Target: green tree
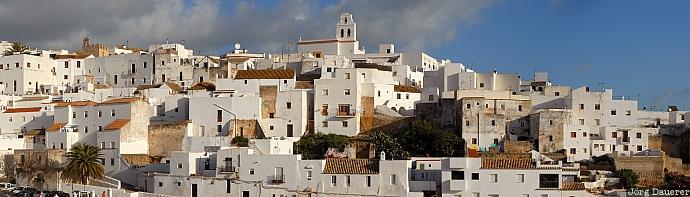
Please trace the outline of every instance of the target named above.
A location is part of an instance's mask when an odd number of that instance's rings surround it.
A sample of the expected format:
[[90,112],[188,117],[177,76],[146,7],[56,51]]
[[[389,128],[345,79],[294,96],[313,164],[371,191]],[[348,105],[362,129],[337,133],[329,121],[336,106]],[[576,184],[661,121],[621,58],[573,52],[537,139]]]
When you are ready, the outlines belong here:
[[16,53],[24,53],[28,51],[29,49],[29,47],[24,44],[20,42],[12,42],[12,44],[10,48],[5,51],[4,50],[4,55],[12,55]]
[[422,119],[417,119],[410,127],[403,129],[397,134],[399,143],[402,144],[404,149],[414,156],[431,156],[435,157],[450,156],[464,156],[464,142],[460,137],[451,131],[445,128],[443,128],[431,121]]
[[617,173],[624,188],[631,188],[635,186],[635,184],[637,184],[639,180],[639,175],[635,172],[633,170],[627,169],[622,169],[617,172]]
[[98,147],[86,144],[78,144],[73,147],[67,154],[67,163],[65,167],[64,167],[62,179],[74,183],[87,184],[89,178],[99,179],[104,176],[104,168],[100,162],[103,158]]
[[240,147],[248,147],[249,145],[249,139],[243,136],[236,136],[238,137],[234,137],[231,141],[231,144]]
[[302,136],[296,144],[296,148],[301,154],[303,159],[323,159],[325,154],[329,148],[335,148],[341,151],[343,151],[347,143],[348,137],[343,135],[329,134],[317,133],[315,134],[309,134]]
[[402,145],[398,141],[397,139],[381,131],[377,131],[372,133],[368,138],[369,142],[373,144],[375,148],[376,152],[376,158],[379,158],[381,152],[384,152],[386,156],[386,159],[391,159],[396,160],[403,159],[407,159],[410,157],[410,153],[404,149]]

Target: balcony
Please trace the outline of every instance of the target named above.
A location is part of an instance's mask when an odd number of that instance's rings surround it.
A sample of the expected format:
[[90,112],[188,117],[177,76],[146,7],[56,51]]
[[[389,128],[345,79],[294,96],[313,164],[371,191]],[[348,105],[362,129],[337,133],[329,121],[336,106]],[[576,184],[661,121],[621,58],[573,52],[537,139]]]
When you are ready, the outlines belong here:
[[222,174],[227,173],[232,173],[236,172],[236,170],[234,166],[224,166],[219,168],[219,172]]
[[339,117],[354,117],[356,113],[355,110],[340,110],[338,111],[336,116]]
[[274,175],[274,176],[271,182],[274,184],[278,184],[285,183],[285,175]]

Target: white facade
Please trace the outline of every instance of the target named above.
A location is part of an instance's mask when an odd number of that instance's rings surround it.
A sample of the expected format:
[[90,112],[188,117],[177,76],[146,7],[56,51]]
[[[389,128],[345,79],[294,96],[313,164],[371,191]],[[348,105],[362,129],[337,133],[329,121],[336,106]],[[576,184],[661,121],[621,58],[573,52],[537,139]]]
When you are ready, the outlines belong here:
[[48,57],[20,54],[21,55],[0,56],[0,87],[4,87],[4,94],[18,95],[33,94],[52,94],[56,82],[54,72],[56,61]]

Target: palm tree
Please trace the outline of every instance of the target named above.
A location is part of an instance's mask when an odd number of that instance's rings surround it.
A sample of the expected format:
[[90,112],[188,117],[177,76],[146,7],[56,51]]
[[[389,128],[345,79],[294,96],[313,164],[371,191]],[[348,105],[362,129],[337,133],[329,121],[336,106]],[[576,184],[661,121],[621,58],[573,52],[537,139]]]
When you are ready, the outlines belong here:
[[87,184],[90,178],[101,179],[104,175],[104,169],[101,163],[102,155],[98,147],[86,144],[78,144],[71,149],[67,154],[67,163],[63,171],[62,175],[62,179],[74,183],[79,183],[83,185]]
[[12,42],[12,44],[10,48],[5,51],[4,50],[4,55],[12,55],[16,53],[24,53],[28,51],[29,49],[30,48],[23,43],[21,42]]

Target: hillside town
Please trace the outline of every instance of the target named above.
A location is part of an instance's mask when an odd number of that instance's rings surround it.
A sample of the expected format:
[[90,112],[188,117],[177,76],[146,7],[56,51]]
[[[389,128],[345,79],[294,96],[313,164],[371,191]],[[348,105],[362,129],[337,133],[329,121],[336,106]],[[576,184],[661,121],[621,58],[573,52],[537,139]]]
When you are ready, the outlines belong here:
[[276,53],[253,51],[236,44],[226,54],[202,55],[180,43],[135,43],[150,46],[141,48],[125,45],[108,46],[84,37],[79,51],[28,48],[20,41],[1,41],[0,47],[0,118],[1,189],[8,195],[141,197],[166,196],[204,197],[215,196],[267,197],[332,196],[485,197],[555,197],[620,196],[634,188],[689,189],[690,169],[690,122],[684,119],[690,112],[676,106],[654,109],[642,108],[633,97],[616,95],[613,88],[561,85],[546,72],[535,72],[526,77],[516,73],[472,67],[420,51],[397,51],[393,43],[379,44],[377,50],[365,50],[357,39],[357,20],[364,20],[344,11],[332,24],[332,36],[326,38],[298,39],[295,51]]

